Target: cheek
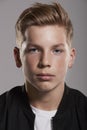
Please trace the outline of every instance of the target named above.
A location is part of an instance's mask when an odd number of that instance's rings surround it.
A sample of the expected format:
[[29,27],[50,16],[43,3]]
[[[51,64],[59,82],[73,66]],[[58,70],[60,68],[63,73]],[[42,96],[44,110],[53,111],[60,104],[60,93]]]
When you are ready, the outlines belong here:
[[61,57],[57,59],[55,59],[55,68],[57,68],[57,70],[65,73],[67,71],[68,65],[68,58],[66,57]]
[[38,60],[37,57],[33,56],[35,57],[28,56],[28,54],[25,59],[25,67],[29,70],[31,71],[34,70],[34,69],[37,65]]

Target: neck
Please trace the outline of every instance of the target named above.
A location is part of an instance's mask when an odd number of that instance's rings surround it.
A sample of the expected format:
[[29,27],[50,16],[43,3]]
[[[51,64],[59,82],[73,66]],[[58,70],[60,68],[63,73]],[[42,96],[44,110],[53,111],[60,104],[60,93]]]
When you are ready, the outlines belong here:
[[61,84],[54,89],[50,91],[44,92],[39,91],[34,87],[27,82],[25,83],[26,89],[27,94],[28,92],[29,102],[30,104],[35,107],[39,109],[51,111],[49,110],[56,110],[58,107],[62,99],[64,91],[64,84]]

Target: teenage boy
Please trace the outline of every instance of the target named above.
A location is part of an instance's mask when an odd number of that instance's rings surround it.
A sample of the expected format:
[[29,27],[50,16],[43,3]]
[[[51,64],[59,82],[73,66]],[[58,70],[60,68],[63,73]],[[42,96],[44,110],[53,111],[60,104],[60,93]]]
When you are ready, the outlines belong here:
[[17,67],[22,68],[24,76],[25,82],[23,86],[19,86],[14,88],[8,92],[5,93],[0,96],[0,130],[58,130],[87,130],[87,98],[80,92],[76,90],[70,88],[66,85],[65,80],[66,75],[68,68],[71,68],[74,62],[75,56],[75,50],[72,46],[73,28],[71,21],[68,15],[65,10],[61,6],[61,5],[57,3],[49,4],[36,3],[36,4],[29,8],[24,11],[20,16],[16,24],[16,35],[17,47],[14,48],[14,55]]

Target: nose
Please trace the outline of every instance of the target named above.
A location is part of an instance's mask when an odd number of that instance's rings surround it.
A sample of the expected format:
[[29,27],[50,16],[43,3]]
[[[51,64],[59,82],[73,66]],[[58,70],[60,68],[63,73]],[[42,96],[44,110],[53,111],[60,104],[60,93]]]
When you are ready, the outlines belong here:
[[39,68],[42,68],[51,67],[50,61],[50,57],[48,53],[44,52],[43,52],[40,58],[39,65],[38,63]]

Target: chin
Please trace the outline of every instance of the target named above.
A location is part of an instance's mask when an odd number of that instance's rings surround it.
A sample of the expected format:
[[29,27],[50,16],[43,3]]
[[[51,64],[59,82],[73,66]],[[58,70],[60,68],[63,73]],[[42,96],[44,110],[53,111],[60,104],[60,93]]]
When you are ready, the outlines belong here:
[[38,84],[40,85],[35,85],[35,88],[40,92],[49,92],[53,90],[55,88],[51,85],[47,84],[42,85]]

